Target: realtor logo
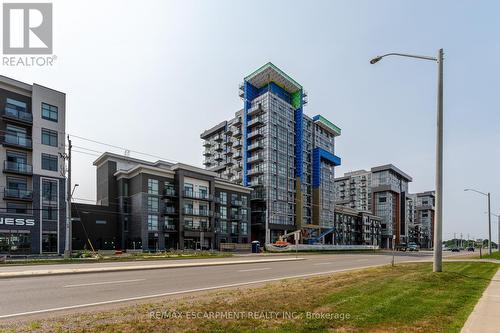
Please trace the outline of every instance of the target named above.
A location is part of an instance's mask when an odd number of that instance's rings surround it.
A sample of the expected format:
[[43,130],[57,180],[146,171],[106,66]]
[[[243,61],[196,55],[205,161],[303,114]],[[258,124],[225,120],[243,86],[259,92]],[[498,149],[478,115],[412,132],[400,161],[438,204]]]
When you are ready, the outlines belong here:
[[52,42],[52,3],[3,3],[3,54],[52,54],[53,45]]

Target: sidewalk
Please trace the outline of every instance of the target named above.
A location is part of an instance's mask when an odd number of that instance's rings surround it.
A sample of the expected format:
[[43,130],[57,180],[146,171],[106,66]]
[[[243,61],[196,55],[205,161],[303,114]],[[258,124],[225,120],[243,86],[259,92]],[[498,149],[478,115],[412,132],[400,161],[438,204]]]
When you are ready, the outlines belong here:
[[132,262],[116,263],[76,264],[71,267],[67,267],[72,264],[44,267],[39,266],[35,267],[25,266],[0,269],[0,279],[5,278],[31,277],[36,276],[71,274],[110,272],[122,271],[143,270],[165,269],[210,266],[232,265],[262,263],[289,261],[304,260],[304,258],[268,258],[244,260],[240,259],[235,260],[231,259],[212,261],[206,259],[197,261],[186,262],[178,263],[152,262]]
[[499,269],[486,289],[470,315],[460,333],[475,333],[479,332],[484,333],[497,333],[500,329],[500,269]]

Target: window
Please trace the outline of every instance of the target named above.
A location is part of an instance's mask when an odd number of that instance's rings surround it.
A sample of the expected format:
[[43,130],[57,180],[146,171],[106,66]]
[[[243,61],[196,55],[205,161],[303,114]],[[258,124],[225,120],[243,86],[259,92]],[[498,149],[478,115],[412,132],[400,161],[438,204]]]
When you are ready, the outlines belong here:
[[42,182],[42,200],[45,201],[57,201],[57,181],[45,180],[45,178]]
[[205,186],[199,186],[199,190],[200,198],[205,199],[209,198],[208,197],[208,188]]
[[220,232],[223,233],[227,233],[227,222],[223,221],[221,221],[220,224]]
[[46,154],[42,153],[42,169],[44,170],[57,171],[58,169],[58,157],[54,155]]
[[227,207],[225,207],[221,206],[220,209],[220,218],[223,219],[227,219]]
[[189,196],[193,196],[193,184],[187,183],[184,184],[184,189],[185,195]]
[[148,230],[158,230],[158,216],[156,215],[148,215],[148,219],[147,223]]
[[51,130],[42,128],[42,144],[51,146],[56,147],[58,146],[58,132],[56,131]]
[[225,192],[220,192],[219,197],[220,195],[220,204],[226,205],[227,203],[227,193]]
[[47,179],[43,179],[42,182],[42,214],[42,221],[57,221],[58,208],[57,203],[57,196],[58,192],[57,181]]
[[154,179],[148,179],[148,194],[152,194],[157,195],[159,194],[158,185],[158,180]]
[[55,106],[50,105],[45,103],[42,103],[42,118],[48,120],[56,122],[58,121],[58,108]]
[[159,210],[159,198],[157,197],[148,197],[148,212],[153,212],[157,213]]
[[247,235],[248,231],[248,226],[247,222],[241,222],[240,225],[241,235]]
[[385,197],[379,197],[379,203],[382,203],[387,201],[387,198]]
[[56,221],[57,219],[57,215],[58,209],[57,211],[57,206],[51,205],[44,205],[46,204],[42,205],[42,219],[44,222],[47,221]]
[[27,204],[21,203],[6,202],[7,209],[7,213],[16,214],[28,214],[28,211]]
[[241,196],[242,205],[243,207],[247,207],[248,205],[248,197],[244,195]]

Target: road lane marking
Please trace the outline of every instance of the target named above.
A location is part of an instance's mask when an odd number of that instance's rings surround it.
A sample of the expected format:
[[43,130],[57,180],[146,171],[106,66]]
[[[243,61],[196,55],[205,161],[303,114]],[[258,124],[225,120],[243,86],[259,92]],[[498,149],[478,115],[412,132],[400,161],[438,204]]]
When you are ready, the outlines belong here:
[[238,272],[246,272],[257,271],[268,270],[272,268],[256,268],[254,269],[238,270]]
[[321,272],[311,273],[274,278],[244,282],[208,287],[192,289],[170,292],[125,298],[105,301],[60,307],[23,312],[4,315],[0,315],[0,319],[1,319],[44,313],[66,310],[77,309],[87,307],[112,304],[139,300],[183,294],[203,291],[207,291],[226,288],[230,288],[253,284],[272,282],[294,278],[301,278],[335,273],[376,267],[387,266],[389,263],[380,264],[365,266]]
[[322,263],[315,263],[312,265],[326,265],[333,264],[333,262],[326,262]]
[[112,284],[128,283],[133,282],[143,281],[146,279],[134,279],[132,280],[127,280],[111,281],[99,282],[91,283],[79,284],[69,285],[65,285],[64,288],[78,287],[89,286],[99,285]]

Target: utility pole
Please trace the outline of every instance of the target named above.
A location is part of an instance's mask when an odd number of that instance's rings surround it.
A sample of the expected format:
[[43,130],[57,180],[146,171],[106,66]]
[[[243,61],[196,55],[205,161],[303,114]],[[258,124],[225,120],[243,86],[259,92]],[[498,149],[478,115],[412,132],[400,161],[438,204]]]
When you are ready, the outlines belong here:
[[491,198],[490,192],[487,193],[488,201],[488,217],[489,225],[488,223],[489,236],[489,240],[488,250],[490,257],[492,253],[492,247],[491,228],[491,211],[490,196]]
[[65,252],[64,254],[65,258],[70,258],[72,250],[72,236],[71,213],[71,195],[72,197],[71,188],[71,154],[72,146],[71,141],[68,134],[67,138],[68,140],[68,153],[66,157],[68,161],[68,168],[66,190],[67,188],[67,195],[66,228],[66,235]]

